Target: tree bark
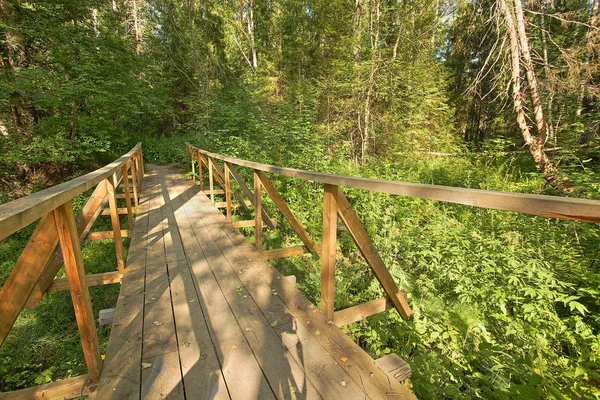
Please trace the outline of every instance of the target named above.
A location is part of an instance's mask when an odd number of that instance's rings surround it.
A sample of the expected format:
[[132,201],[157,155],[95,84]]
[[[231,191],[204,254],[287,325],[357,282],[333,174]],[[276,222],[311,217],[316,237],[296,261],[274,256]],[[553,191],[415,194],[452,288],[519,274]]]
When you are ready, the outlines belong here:
[[520,66],[522,53],[516,24],[511,10],[508,6],[505,0],[498,0],[498,4],[503,15],[510,43],[511,63],[511,77],[513,93],[513,102],[518,124],[521,130],[523,137],[536,164],[541,171],[548,175],[552,174],[555,170],[544,150],[545,141],[542,137],[533,135],[527,123],[526,114],[524,107],[524,96],[521,87],[521,71]]

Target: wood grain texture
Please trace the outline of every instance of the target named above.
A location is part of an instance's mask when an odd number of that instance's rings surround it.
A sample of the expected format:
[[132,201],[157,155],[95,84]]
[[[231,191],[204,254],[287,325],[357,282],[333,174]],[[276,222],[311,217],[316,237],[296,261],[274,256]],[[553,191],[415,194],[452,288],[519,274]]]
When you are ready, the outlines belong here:
[[122,173],[124,185],[124,195],[126,203],[128,226],[129,229],[133,229],[134,225],[132,207],[131,196],[129,188],[129,175],[128,168],[132,165],[131,160],[126,164],[122,168]]
[[[240,187],[242,191],[251,202],[252,200],[252,205],[255,206],[255,196],[249,188],[233,164],[230,164],[229,167],[232,175]],[[264,208],[261,208],[261,213],[264,223],[272,230],[276,228],[275,224],[268,214]]]
[[518,212],[546,217],[575,220],[590,222],[600,222],[600,201],[539,195],[512,193],[424,184],[403,182],[338,175],[287,168],[253,162],[220,155],[204,151],[187,144],[201,153],[210,157],[248,168],[321,183],[417,198],[433,200],[492,209]]
[[395,379],[400,382],[401,382],[411,377],[412,370],[409,364],[393,352],[389,354],[376,360],[375,359],[375,364],[381,369],[390,375]]
[[15,266],[11,271],[0,292],[0,346],[10,331],[19,314],[25,305],[27,300],[32,292],[36,283],[42,274],[45,266],[56,248],[58,241],[53,212],[42,217],[23,251],[19,257]]
[[0,400],[36,400],[59,399],[73,399],[90,395],[90,398],[93,398],[95,385],[92,385],[87,374],[81,376],[65,379],[34,387],[5,393],[0,393]]
[[373,272],[375,276],[380,283],[390,300],[401,316],[405,319],[409,318],[412,314],[405,291],[399,289],[391,274],[385,265],[373,243],[342,191],[338,187],[337,192],[338,214],[346,227],[350,235]]
[[300,238],[306,247],[318,254],[319,252],[309,234],[296,218],[277,190],[263,171],[256,171],[262,185],[271,199],[291,226],[296,233]]
[[370,316],[384,312],[394,307],[387,297],[383,297],[355,306],[351,307],[335,312],[333,320],[337,327],[342,327],[364,319]]
[[110,164],[97,170],[85,175],[8,203],[0,205],[0,226],[2,226],[0,233],[0,240],[7,237],[50,212],[62,204],[80,194],[94,187],[103,180],[120,170],[122,166],[141,148],[141,143],[138,143],[132,150]]
[[[112,272],[108,272],[89,275],[85,275],[86,284],[88,287],[93,286],[98,286],[107,284],[120,283],[122,278],[122,274],[116,270]],[[54,280],[47,290],[48,293],[58,291],[65,290],[69,290],[69,284],[67,278],[63,278]]]
[[255,231],[255,246],[257,250],[262,251],[262,212],[261,187],[261,182],[259,177],[256,172],[253,173],[254,193],[254,200],[253,202],[255,210],[255,217],[254,221]]
[[[123,245],[120,233],[121,232],[119,215],[118,211],[117,202],[115,195],[116,193],[117,179],[116,174],[106,179],[107,195],[109,202],[111,222],[113,233],[113,237],[115,248],[117,268],[123,274],[125,266]],[[129,210],[126,209],[127,214]]]
[[337,203],[338,191],[338,186],[324,185],[323,226],[322,250],[321,255],[322,261],[321,284],[321,297],[320,308],[331,322],[334,318],[335,281],[336,259],[337,227],[337,211],[338,207]]
[[62,253],[72,301],[75,311],[75,315],[80,335],[85,360],[87,366],[89,379],[94,383],[98,383],[102,366],[99,345],[89,292],[86,282],[84,266],[78,237],[76,224],[70,200],[54,210],[54,219]]
[[[99,216],[103,206],[108,201],[106,198],[106,188],[104,180],[97,185],[92,194],[84,206],[76,221],[78,230],[80,243],[84,240],[92,226]],[[37,306],[63,264],[62,255],[59,249],[55,251],[58,242],[58,238],[56,238],[56,244],[52,250],[54,253],[48,262],[47,262],[43,271],[30,294],[26,304],[27,309],[33,309]],[[38,255],[42,255],[44,250],[40,247],[35,249]]]

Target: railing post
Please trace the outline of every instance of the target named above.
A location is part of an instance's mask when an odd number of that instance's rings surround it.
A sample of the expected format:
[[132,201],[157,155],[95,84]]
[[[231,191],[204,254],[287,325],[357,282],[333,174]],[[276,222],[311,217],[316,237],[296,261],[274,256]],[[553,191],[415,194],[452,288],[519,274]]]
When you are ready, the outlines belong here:
[[118,212],[116,195],[115,192],[117,179],[116,173],[106,179],[107,195],[109,200],[109,204],[111,220],[114,237],[117,265],[119,272],[124,273],[123,247],[120,230],[120,222]]
[[102,367],[102,362],[91,302],[87,285],[83,262],[71,200],[54,210],[54,217],[68,281],[73,305],[80,335],[89,378],[94,383],[98,383]]
[[203,183],[203,168],[202,164],[203,164],[200,158],[200,154],[199,150],[196,154],[196,156],[198,163],[198,167],[199,183],[201,190],[204,190]]
[[[135,161],[131,165],[132,184],[133,190],[133,194],[135,207],[137,213],[137,209],[139,206],[139,200],[137,186],[137,181],[140,176],[140,174],[138,158],[136,155]],[[140,178],[140,183],[141,183],[141,179]]]
[[[132,212],[131,197],[129,186],[129,176],[128,167],[131,167],[133,170],[133,163],[130,159],[122,168],[122,171],[124,190],[127,211],[128,225],[129,229],[133,229],[134,225]],[[135,182],[135,177],[132,172],[132,181]]]
[[338,187],[334,185],[324,184],[323,230],[322,249],[321,301],[320,306],[321,310],[326,314],[328,319],[333,321],[334,315],[335,281],[336,253],[337,221],[337,203]]
[[213,171],[213,167],[212,158],[208,157],[207,156],[209,171],[209,184],[210,194],[211,200],[213,204],[215,203],[214,196],[214,186]]
[[254,196],[255,218],[255,246],[258,251],[262,252],[262,215],[261,192],[261,183],[260,178],[255,169],[253,173],[254,177]]
[[227,162],[224,162],[225,188],[226,205],[227,211],[227,219],[232,222],[232,213],[231,190],[231,183],[229,165]]
[[193,182],[196,182],[195,167],[194,150],[190,148],[189,151],[190,155],[192,172]]

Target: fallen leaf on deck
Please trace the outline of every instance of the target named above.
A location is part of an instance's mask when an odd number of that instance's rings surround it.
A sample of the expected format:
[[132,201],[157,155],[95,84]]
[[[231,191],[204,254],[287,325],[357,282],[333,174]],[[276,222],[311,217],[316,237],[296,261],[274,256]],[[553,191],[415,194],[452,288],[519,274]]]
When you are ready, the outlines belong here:
[[237,345],[232,345],[231,348],[233,349],[237,349]]
[[195,302],[196,299],[191,299],[190,298],[189,303],[191,303]]
[[277,326],[278,322],[279,321],[275,320],[271,323],[271,326]]
[[146,369],[151,367],[153,365],[150,363],[144,363],[144,361],[141,365],[143,369]]
[[164,324],[164,322],[156,321],[154,321],[154,323],[156,326],[160,326]]
[[254,323],[257,324],[259,323],[259,320],[254,320]]
[[186,341],[183,343],[183,346],[187,348],[188,347],[192,344],[191,343]]
[[316,330],[315,333],[316,335],[320,335],[322,333],[318,330]]
[[349,358],[343,357],[339,358],[341,359],[341,361],[345,363],[348,359]]
[[341,380],[340,384],[344,387],[346,387],[346,383],[345,380]]
[[295,386],[291,386],[290,389],[291,393],[296,393],[297,389]]

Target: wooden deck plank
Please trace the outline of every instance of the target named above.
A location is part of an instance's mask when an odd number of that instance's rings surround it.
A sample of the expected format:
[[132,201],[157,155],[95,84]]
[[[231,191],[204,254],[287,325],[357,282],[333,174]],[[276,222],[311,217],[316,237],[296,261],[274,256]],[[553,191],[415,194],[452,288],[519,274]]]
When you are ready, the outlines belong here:
[[[205,307],[207,320],[212,337],[214,338],[227,388],[232,398],[273,398],[274,396],[236,320],[223,293],[225,291],[236,292],[236,280],[230,275],[226,281],[220,283],[216,277],[215,272],[222,261],[219,256],[218,249],[206,234],[196,235],[193,220],[187,213],[192,213],[193,204],[186,200],[175,212],[184,247],[200,292],[202,303]],[[186,196],[186,189],[178,189],[178,195]],[[220,285],[224,284],[224,290]]]
[[[180,171],[168,166],[150,166],[144,193],[152,196],[140,204],[121,292],[111,339],[97,399],[162,398],[187,398],[252,399],[275,398],[298,399],[341,398],[345,400],[373,398],[415,398],[407,389],[376,366],[374,360],[336,327],[286,279],[243,237],[192,181],[186,181]],[[126,384],[118,372],[130,379]],[[129,359],[137,353],[137,363]],[[146,316],[142,329],[141,314]]]
[[230,399],[229,394],[225,386],[216,352],[210,336],[199,296],[190,271],[175,217],[175,213],[184,203],[182,196],[177,194],[171,187],[163,187],[163,195],[168,194],[170,200],[162,210],[163,214],[163,224],[169,227],[165,235],[165,248],[168,268],[170,279],[177,338],[179,348],[182,373],[185,383],[185,393],[187,398]]
[[165,241],[165,232],[169,230],[168,224],[163,225],[162,209],[166,206],[167,200],[163,192],[164,182],[160,169],[157,172],[157,195],[150,200],[150,209],[148,234],[152,241],[146,245],[148,251],[146,265],[146,282],[144,294],[144,317],[143,334],[141,398],[146,399],[161,399],[167,397],[174,399],[183,399],[183,379],[181,372],[172,305],[170,285],[166,262]]
[[[241,328],[246,340],[252,349],[255,356],[266,376],[272,389],[279,398],[322,398],[311,383],[306,381],[305,374],[301,365],[291,358],[291,354],[287,350],[262,313],[258,310],[258,306],[245,290],[242,282],[236,279],[236,289],[223,291],[227,301]],[[216,268],[214,272],[218,280],[226,276],[233,276],[237,278],[237,274],[221,254],[219,258],[221,262],[220,268]],[[193,219],[195,223],[195,228],[204,233],[207,229],[207,225],[214,224],[213,220],[204,218],[194,210]],[[172,186],[177,187],[186,186],[186,182],[174,181]],[[269,299],[272,294],[269,289],[264,295]],[[189,199],[187,203],[196,205],[194,199]],[[215,236],[211,235],[214,240],[219,240]]]
[[[248,285],[241,279],[237,285],[240,289],[238,293],[231,295],[225,294],[233,298],[230,304],[232,308],[236,307],[236,303],[245,299],[253,304],[248,310],[254,310],[255,321],[261,321],[260,314],[266,323],[271,335],[263,338],[262,346],[255,347],[255,354],[262,366],[272,387],[280,389],[282,380],[277,378],[280,372],[299,367],[308,371],[308,378],[301,381],[306,384],[311,394],[318,393],[309,376],[319,377],[315,380],[324,398],[350,398],[365,399],[365,393],[327,353],[314,347],[310,354],[299,354],[295,351],[286,352],[295,360],[294,365],[281,365],[281,354],[276,361],[269,359],[268,353],[281,351],[283,332],[278,332],[274,327],[281,326],[294,318],[289,311],[277,297],[268,285],[264,284],[257,288],[257,283],[260,277],[256,275],[252,278],[250,274],[244,273],[243,267],[248,266],[248,260],[243,257],[235,245],[222,229],[221,224],[224,218],[222,214],[216,211],[209,202],[202,202],[202,195],[189,200],[196,213],[193,219],[200,230],[208,232],[219,247],[222,253],[222,259],[228,260],[230,270],[220,272],[242,278],[249,277]],[[238,322],[243,321],[248,318],[248,312],[237,315]],[[255,338],[256,332],[249,331],[248,339],[251,343]],[[244,290],[250,290],[248,299],[243,297]],[[269,368],[273,362],[280,364],[275,368]],[[284,397],[289,397],[290,384]],[[233,265],[240,269],[233,269]],[[337,381],[337,385],[330,384]],[[270,351],[265,351],[266,346]]]
[[118,299],[110,337],[97,394],[97,400],[113,398],[118,399],[139,399],[141,374],[142,336],[144,300],[143,295],[145,288],[145,269],[147,256],[148,228],[150,207],[149,200],[156,195],[155,189],[157,184],[156,176],[150,172],[146,177],[146,195],[141,199],[129,250],[126,269],[123,276],[121,288]]

